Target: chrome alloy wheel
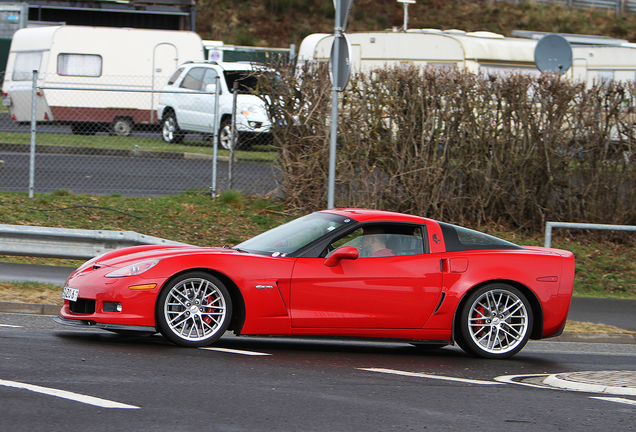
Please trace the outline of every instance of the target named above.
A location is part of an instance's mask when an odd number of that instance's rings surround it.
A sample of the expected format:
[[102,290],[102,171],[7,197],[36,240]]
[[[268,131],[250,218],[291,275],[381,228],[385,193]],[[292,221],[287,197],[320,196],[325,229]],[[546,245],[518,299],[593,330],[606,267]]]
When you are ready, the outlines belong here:
[[211,341],[216,336],[225,331],[228,319],[228,307],[226,303],[226,296],[223,291],[210,280],[204,278],[193,277],[177,282],[169,291],[163,304],[163,317],[167,326],[172,334],[182,341],[194,342]]
[[170,113],[163,119],[162,134],[162,138],[166,143],[173,144],[177,144],[183,141],[184,137],[184,133],[180,129],[176,118],[174,113]]
[[469,306],[467,320],[469,338],[478,350],[494,356],[507,354],[522,348],[527,341],[531,327],[531,319],[525,300],[510,290],[504,289],[489,289],[478,296]]

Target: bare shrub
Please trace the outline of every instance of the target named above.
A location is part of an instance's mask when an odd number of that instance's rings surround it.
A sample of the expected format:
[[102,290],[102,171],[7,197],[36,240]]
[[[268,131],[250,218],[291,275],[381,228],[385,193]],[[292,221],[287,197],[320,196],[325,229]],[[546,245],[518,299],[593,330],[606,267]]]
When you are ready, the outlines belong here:
[[[339,112],[336,202],[339,206],[379,208],[407,212],[475,226],[492,222],[526,228],[540,228],[546,220],[633,224],[636,220],[633,153],[635,115],[633,111],[634,85],[613,82],[589,88],[554,75],[535,77],[519,74],[481,76],[456,69],[392,67],[354,76],[341,96]],[[326,66],[322,65],[297,77],[292,70],[280,70],[282,79],[266,91],[269,110],[275,124],[273,131],[283,173],[283,185],[290,204],[306,210],[325,207],[328,169],[331,87]]]

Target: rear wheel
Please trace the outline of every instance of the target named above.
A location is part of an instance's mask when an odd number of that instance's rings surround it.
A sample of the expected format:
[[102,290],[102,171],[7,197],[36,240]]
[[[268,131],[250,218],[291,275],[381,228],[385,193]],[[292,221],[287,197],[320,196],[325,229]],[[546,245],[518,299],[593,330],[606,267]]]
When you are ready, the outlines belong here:
[[481,357],[497,359],[511,357],[522,349],[526,344],[532,331],[533,319],[531,306],[525,296],[516,288],[506,284],[497,283],[484,286],[471,294],[461,312],[457,342],[466,351],[477,355]]
[[165,338],[178,345],[188,347],[196,347],[210,345],[219,339],[224,333],[228,327],[232,316],[232,304],[229,292],[220,280],[206,273],[200,272],[188,272],[168,282],[161,291],[157,300],[156,311],[156,320],[159,331]]
[[164,117],[162,124],[162,138],[166,143],[173,144],[177,144],[182,142],[185,136],[185,135],[180,129],[174,112],[168,112]]

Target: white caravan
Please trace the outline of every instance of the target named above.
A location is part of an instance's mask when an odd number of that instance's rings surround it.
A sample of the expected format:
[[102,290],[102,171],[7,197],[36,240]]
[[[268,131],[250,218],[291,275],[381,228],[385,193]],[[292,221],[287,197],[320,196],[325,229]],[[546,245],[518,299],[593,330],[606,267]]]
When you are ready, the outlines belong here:
[[[534,63],[534,51],[539,38],[508,37],[488,32],[466,32],[455,30],[414,29],[406,31],[363,32],[347,34],[351,47],[350,58],[352,73],[363,72],[391,65],[401,65],[455,67],[477,73],[501,73],[516,71],[532,74],[540,74]],[[568,78],[578,81],[585,81],[588,86],[611,79],[626,81],[636,79],[636,44],[631,44],[626,41],[604,38],[575,35],[562,35],[571,42],[573,54],[573,64],[566,74]],[[327,34],[312,34],[304,39],[299,50],[299,68],[307,62],[325,62],[329,59],[334,36]]]
[[[501,35],[488,32],[480,32],[468,33],[457,30],[444,31],[429,29],[420,30],[346,33],[351,45],[350,60],[353,73],[362,72],[391,65],[400,65],[452,67],[464,68],[473,72],[484,71],[505,71],[514,69],[532,72],[537,70],[534,64],[534,51],[537,41],[523,38],[505,38]],[[299,66],[308,61],[328,61],[334,36],[325,34],[313,34],[304,39],[299,50]]]
[[33,71],[38,70],[37,120],[70,124],[74,133],[94,133],[96,124],[122,136],[128,135],[136,125],[153,125],[159,123],[156,114],[159,95],[152,92],[162,88],[174,70],[184,61],[204,59],[203,45],[200,37],[195,32],[122,28],[71,26],[63,25],[17,30],[12,40],[3,87],[3,104],[8,107],[11,118],[19,123],[31,121],[32,79]]

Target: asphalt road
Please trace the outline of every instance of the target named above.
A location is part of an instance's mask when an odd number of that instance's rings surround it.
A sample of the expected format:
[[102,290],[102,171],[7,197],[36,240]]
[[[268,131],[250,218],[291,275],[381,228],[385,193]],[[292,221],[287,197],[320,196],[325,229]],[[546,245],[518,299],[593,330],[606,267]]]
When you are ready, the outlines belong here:
[[[208,159],[169,159],[161,157],[130,157],[95,155],[49,154],[36,154],[34,184],[36,193],[52,192],[63,188],[78,194],[107,195],[117,193],[126,196],[156,196],[182,193],[189,190],[198,189],[209,190],[212,184],[212,161]],[[262,195],[273,191],[277,185],[278,169],[276,165],[235,162],[232,171],[232,188],[242,190],[251,195]],[[0,158],[5,162],[0,170],[0,190],[26,192],[29,187],[29,153],[2,153]],[[219,161],[217,168],[217,191],[229,189],[229,162]]]
[[585,371],[636,373],[636,345],[547,342],[532,342],[512,359],[500,361],[471,358],[455,347],[429,351],[398,343],[369,343],[224,336],[213,349],[187,349],[174,346],[159,336],[144,338],[127,338],[101,331],[68,329],[54,324],[49,316],[0,314],[0,397],[2,401],[0,431],[47,431],[73,429],[87,432],[110,431],[428,431],[466,430],[477,431],[567,431],[632,430],[636,413],[636,396],[560,390],[536,383],[548,375]]

